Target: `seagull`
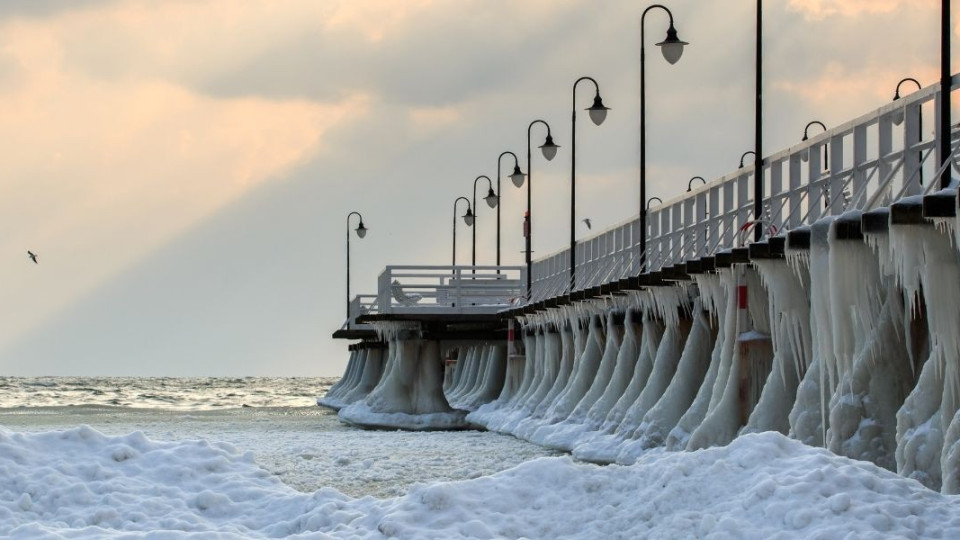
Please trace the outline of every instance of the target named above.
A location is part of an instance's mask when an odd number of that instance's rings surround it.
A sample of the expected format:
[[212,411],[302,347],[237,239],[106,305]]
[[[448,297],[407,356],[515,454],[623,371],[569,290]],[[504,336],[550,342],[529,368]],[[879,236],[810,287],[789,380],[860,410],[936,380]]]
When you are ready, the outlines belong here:
[[582,220],[586,225],[588,229],[591,229],[592,227],[592,223],[590,219],[589,218],[585,218]]
[[27,253],[30,259],[36,264],[38,264],[37,255],[32,252],[33,251],[28,250]]

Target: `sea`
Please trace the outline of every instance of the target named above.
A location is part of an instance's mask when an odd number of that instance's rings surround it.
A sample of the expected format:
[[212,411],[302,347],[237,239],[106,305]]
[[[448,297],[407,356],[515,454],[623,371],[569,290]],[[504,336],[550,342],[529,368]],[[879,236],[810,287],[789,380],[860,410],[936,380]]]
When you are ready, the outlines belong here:
[[250,452],[258,465],[291,487],[306,493],[329,487],[351,496],[393,497],[405,494],[410,486],[422,482],[470,479],[491,474],[540,456],[558,454],[506,435],[480,431],[416,433],[359,429],[339,422],[334,411],[316,405],[316,400],[340,379],[336,377],[306,377],[286,378],[264,377],[223,378],[209,377],[181,378],[165,377],[0,377],[0,427],[16,432],[33,433],[67,430],[86,425],[105,435],[122,436],[140,431],[149,439],[159,441],[203,440],[213,443],[229,443],[244,452]]

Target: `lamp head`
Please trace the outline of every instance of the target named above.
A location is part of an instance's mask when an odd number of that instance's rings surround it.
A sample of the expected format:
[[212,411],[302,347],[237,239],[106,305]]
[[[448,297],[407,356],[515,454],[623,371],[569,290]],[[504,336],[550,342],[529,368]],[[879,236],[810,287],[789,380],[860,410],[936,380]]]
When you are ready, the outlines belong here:
[[498,195],[490,188],[487,195],[485,199],[487,203],[490,208],[496,208],[498,203],[499,199]]
[[556,156],[559,146],[555,144],[552,138],[552,135],[548,134],[545,140],[545,143],[539,147],[541,150],[544,157],[549,161],[550,161]]
[[892,113],[891,118],[894,125],[900,126],[904,122],[905,116],[904,108],[901,108]]
[[362,239],[366,236],[368,229],[367,229],[362,221],[361,220],[358,226],[355,230],[356,233],[358,237]]
[[671,24],[667,31],[667,36],[665,40],[655,45],[661,47],[661,51],[666,61],[672,65],[678,61],[682,55],[684,46],[689,44],[683,41],[678,38],[676,28]]
[[519,165],[515,165],[513,173],[509,176],[515,186],[519,188],[524,184],[525,176],[520,169]]
[[469,206],[466,212],[463,217],[463,219],[467,226],[471,226],[474,224],[475,218],[474,214],[473,214],[471,208],[470,210]]
[[599,94],[594,97],[594,102],[592,106],[586,109],[589,113],[591,119],[595,125],[600,126],[604,121],[607,115],[609,108],[604,105]]

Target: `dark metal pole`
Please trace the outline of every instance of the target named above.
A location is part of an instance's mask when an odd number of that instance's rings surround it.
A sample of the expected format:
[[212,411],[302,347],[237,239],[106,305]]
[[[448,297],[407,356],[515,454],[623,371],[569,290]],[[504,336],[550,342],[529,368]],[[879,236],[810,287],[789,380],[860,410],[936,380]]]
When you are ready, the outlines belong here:
[[645,113],[645,52],[644,25],[646,13],[655,7],[651,6],[645,9],[641,17],[640,83],[640,202],[639,218],[640,234],[640,274],[644,273],[646,269],[646,259],[647,255],[646,244],[647,237],[646,178],[646,142]]
[[[757,0],[756,17],[756,51],[755,66],[756,70],[755,83],[755,127],[754,172],[754,219],[759,222],[763,217],[764,177],[763,167],[762,130],[763,123],[762,118],[762,0]],[[754,241],[760,241],[763,233],[762,227],[754,227]]]
[[350,323],[350,300],[351,302],[350,293],[350,231],[349,224],[351,215],[357,215],[362,223],[362,216],[359,212],[353,211],[348,214],[346,220],[347,220],[346,237],[346,314],[347,326],[349,329]]
[[546,126],[548,138],[552,135],[549,124],[545,120],[538,119],[533,121],[528,125],[527,140],[527,210],[525,218],[526,222],[526,251],[527,281],[527,290],[528,296],[531,292],[532,280],[532,223],[531,200],[532,194],[531,141],[531,131],[534,124],[540,123]]
[[[899,81],[896,87],[893,101],[896,101],[900,99],[900,88],[904,82],[912,82],[916,85],[918,90],[922,90],[922,86],[915,78],[907,77]],[[922,139],[923,135],[922,119],[923,117],[922,113],[918,115],[918,141]],[[918,172],[919,184],[923,186],[923,173],[922,166]],[[918,151],[918,160],[922,160],[922,151]]]
[[597,82],[591,77],[586,76],[578,78],[573,85],[572,96],[572,116],[571,139],[571,203],[570,220],[569,289],[569,293],[572,293],[575,287],[575,265],[576,257],[575,253],[576,241],[575,235],[576,219],[576,92],[578,84],[582,81],[587,80],[591,81],[595,86],[597,95],[599,96],[599,87]]
[[[941,31],[941,76],[940,80],[941,92],[939,123],[939,132],[940,138],[939,143],[940,165],[948,162],[951,158],[951,79],[950,66],[951,62],[950,49],[951,45],[950,10],[950,0],[942,0]],[[945,189],[949,187],[952,172],[949,166],[943,169],[940,179],[940,188]]]
[[510,155],[514,157],[516,167],[520,166],[519,165],[517,156],[512,151],[505,151],[499,155],[497,163],[497,195],[501,197],[501,201],[497,206],[497,224],[496,247],[496,265],[499,267],[501,263],[501,206],[502,201],[501,180],[501,166],[502,158],[506,155]]
[[456,222],[457,218],[456,213],[457,204],[461,199],[467,202],[469,210],[470,206],[470,200],[465,197],[460,196],[456,199],[454,203],[452,236],[453,240],[452,257],[452,266],[456,267]]
[[[476,204],[476,188],[477,182],[481,179],[487,179],[489,187],[492,191],[492,181],[486,175],[481,175],[474,180],[473,189],[473,198],[472,207],[477,209],[474,213],[474,224],[472,227],[472,258],[471,260],[473,268],[476,266],[476,233],[478,208]],[[470,271],[475,275],[475,268]],[[499,202],[497,207],[499,210]],[[499,197],[499,192],[497,194]]]
[[[640,81],[640,212],[640,274],[646,270],[647,211],[646,204],[646,130],[645,121],[646,117],[645,108],[645,17],[649,11],[658,8],[666,12],[669,17],[669,29],[674,30],[674,23],[672,12],[664,6],[659,4],[654,4],[647,7],[642,13],[641,20]],[[668,40],[670,35],[668,29]]]

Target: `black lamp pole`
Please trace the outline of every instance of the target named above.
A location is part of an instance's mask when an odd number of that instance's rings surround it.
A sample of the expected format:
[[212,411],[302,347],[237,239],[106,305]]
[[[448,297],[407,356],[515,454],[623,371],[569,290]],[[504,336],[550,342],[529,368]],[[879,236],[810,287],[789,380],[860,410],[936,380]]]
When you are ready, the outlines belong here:
[[665,58],[669,63],[674,64],[682,54],[683,46],[688,43],[679,40],[674,24],[672,13],[668,8],[659,4],[652,4],[644,10],[641,17],[641,80],[640,99],[641,107],[640,118],[641,160],[640,169],[640,272],[646,271],[646,242],[647,230],[646,217],[647,213],[646,202],[646,165],[645,88],[645,51],[644,38],[645,18],[648,12],[656,8],[661,9],[666,12],[669,17],[669,26],[666,39],[658,44],[661,48]]
[[[808,131],[810,127],[814,125],[818,125],[823,128],[824,132],[828,130],[823,123],[819,121],[815,120],[808,123],[805,127],[803,136],[801,141],[807,141],[809,137],[808,136]],[[829,145],[824,145],[824,170],[829,169]]]
[[[755,138],[754,161],[754,218],[757,222],[762,219],[763,213],[764,179],[762,157],[763,153],[762,148],[762,0],[757,0],[756,14],[755,81]],[[761,227],[754,227],[754,241],[760,241],[763,232]]]
[[[901,85],[906,82],[912,82],[917,85],[918,90],[922,89],[921,85],[915,78],[907,77],[898,82],[893,99],[894,102],[901,98],[900,91]],[[918,114],[918,127],[919,137],[922,138],[923,131],[922,124],[922,114]],[[919,175],[919,181],[920,185],[923,185],[923,173],[922,168],[918,171]],[[922,158],[922,151],[917,154]]]
[[[951,62],[950,49],[951,45],[950,10],[950,0],[942,0],[941,19],[941,76],[940,80],[941,92],[941,103],[939,119],[939,131],[940,137],[939,144],[940,162],[941,166],[951,159],[951,79],[950,66]],[[945,189],[949,187],[951,176],[951,169],[947,166],[942,172],[940,179],[940,188]]]
[[525,254],[527,269],[527,294],[531,294],[532,278],[532,225],[531,202],[532,189],[531,146],[531,135],[532,127],[538,123],[543,124],[547,129],[547,133],[545,143],[540,146],[542,152],[544,156],[548,161],[553,159],[556,154],[558,146],[553,141],[549,124],[545,120],[538,119],[533,121],[528,125],[527,140],[527,209],[525,217],[526,254]]
[[346,249],[346,310],[347,326],[349,329],[350,323],[350,242],[350,232],[349,225],[351,216],[356,215],[359,219],[359,223],[356,232],[361,239],[365,237],[367,230],[363,222],[362,215],[358,212],[354,211],[347,214]]
[[[510,151],[505,151],[499,155],[497,163],[497,194],[501,195],[501,170],[502,158],[506,155],[511,155],[514,159],[515,163],[513,172],[510,178],[519,178],[522,186],[523,173],[520,170],[517,155]],[[497,208],[497,224],[496,247],[496,264],[499,268],[501,261],[501,207],[498,203]]]
[[470,200],[462,196],[456,199],[454,203],[452,236],[453,240],[452,257],[452,266],[456,267],[456,212],[457,204],[460,200],[464,200],[468,206],[467,210],[463,218],[465,222],[468,226],[472,226],[474,216],[471,210]]
[[[480,175],[474,180],[473,189],[473,199],[472,208],[478,208],[476,204],[476,190],[477,182],[482,179],[487,179],[489,187],[488,194],[486,197],[488,204],[498,207],[498,194],[494,193],[491,179],[484,175]],[[477,226],[472,226],[472,256],[471,263],[473,267],[476,267],[476,234]],[[474,221],[479,212],[477,211],[474,215]],[[472,273],[475,274],[475,268],[472,268]]]
[[585,76],[576,80],[572,89],[572,116],[571,139],[571,208],[570,215],[569,292],[573,292],[575,285],[575,252],[576,240],[575,236],[576,218],[576,93],[579,83],[586,80],[592,82],[595,88],[595,96],[593,105],[588,110],[594,123],[598,126],[604,122],[608,108],[604,106],[599,93],[599,84],[591,77]]

